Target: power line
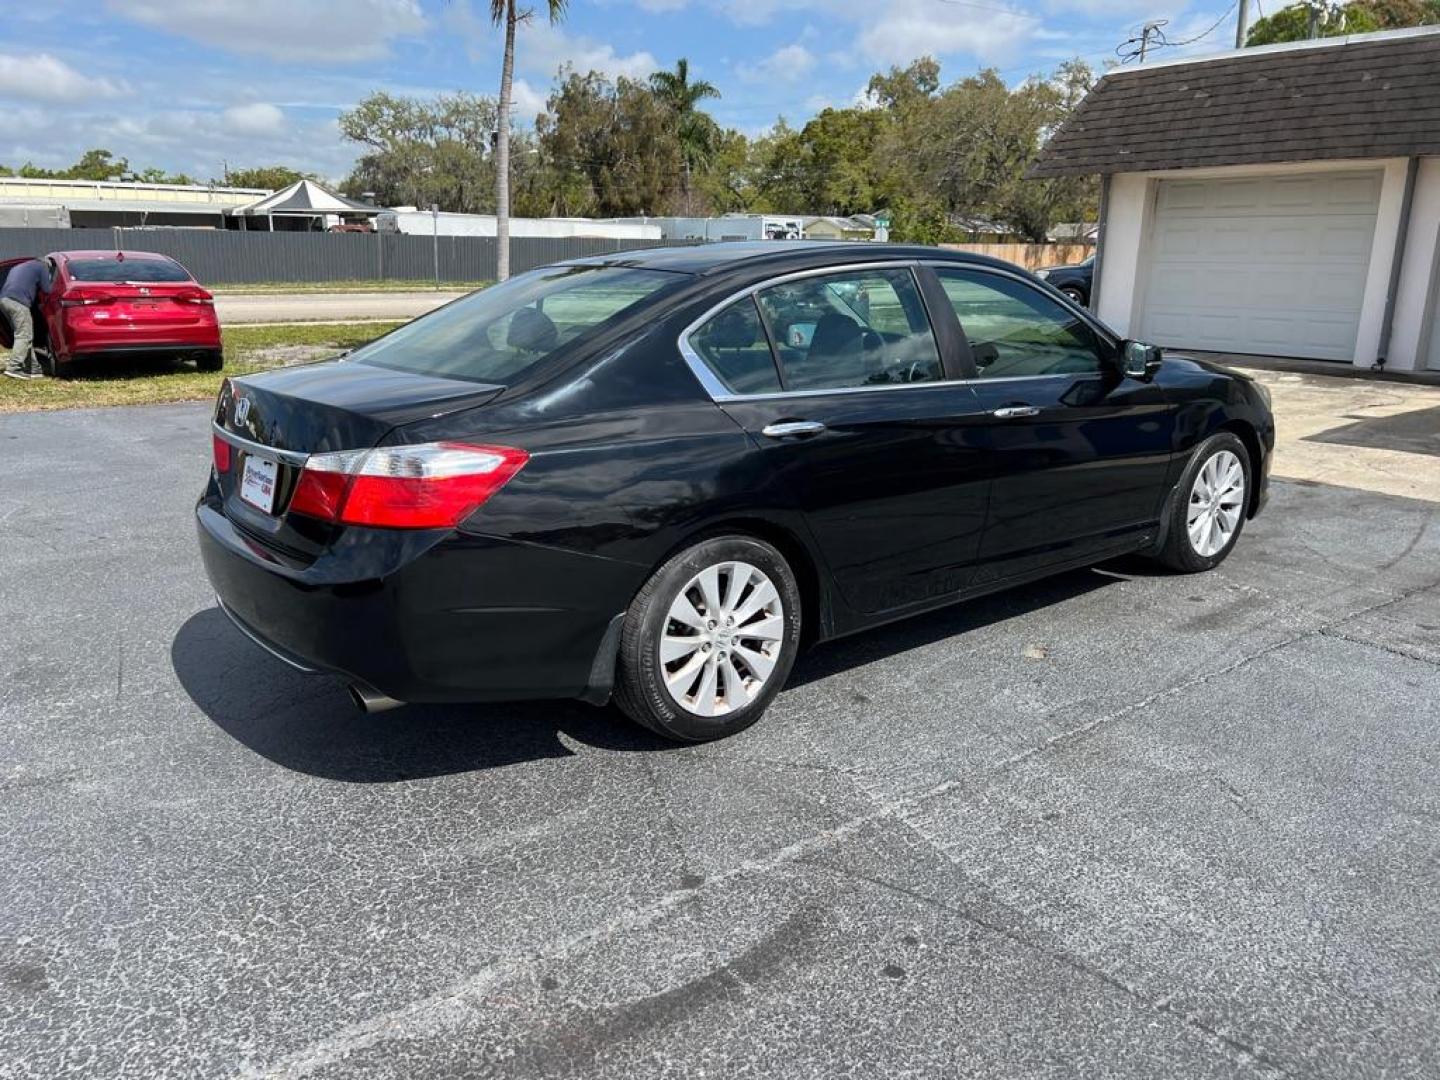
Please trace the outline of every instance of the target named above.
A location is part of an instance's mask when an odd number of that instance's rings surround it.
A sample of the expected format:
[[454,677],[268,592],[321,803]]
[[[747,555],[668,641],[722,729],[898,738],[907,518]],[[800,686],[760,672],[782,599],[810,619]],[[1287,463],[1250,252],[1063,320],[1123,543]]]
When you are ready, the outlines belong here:
[[1191,38],[1176,42],[1167,42],[1166,44],[1176,47],[1181,47],[1190,45],[1200,41],[1207,37],[1217,29],[1221,24],[1227,20],[1238,4],[1239,0],[1234,0],[1222,15],[1204,32]]

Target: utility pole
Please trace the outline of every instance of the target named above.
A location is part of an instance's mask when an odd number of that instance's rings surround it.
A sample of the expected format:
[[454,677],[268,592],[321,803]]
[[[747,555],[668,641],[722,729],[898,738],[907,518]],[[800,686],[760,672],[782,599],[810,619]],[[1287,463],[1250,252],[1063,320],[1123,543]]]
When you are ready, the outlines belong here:
[[1157,36],[1160,28],[1165,23],[1161,22],[1146,22],[1142,28],[1141,40],[1139,44],[1138,61],[1141,65],[1145,62],[1146,56],[1151,38]]
[[1238,7],[1236,30],[1235,45],[1237,49],[1244,47],[1248,28],[1248,0],[1238,0]]

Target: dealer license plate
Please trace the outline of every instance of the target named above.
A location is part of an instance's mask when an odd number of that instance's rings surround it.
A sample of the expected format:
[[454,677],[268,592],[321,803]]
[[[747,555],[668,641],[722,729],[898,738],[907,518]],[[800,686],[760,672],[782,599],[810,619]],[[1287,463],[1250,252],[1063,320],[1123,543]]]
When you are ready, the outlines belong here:
[[246,457],[242,477],[240,496],[243,501],[268,514],[273,513],[277,483],[277,464],[273,461],[251,455]]

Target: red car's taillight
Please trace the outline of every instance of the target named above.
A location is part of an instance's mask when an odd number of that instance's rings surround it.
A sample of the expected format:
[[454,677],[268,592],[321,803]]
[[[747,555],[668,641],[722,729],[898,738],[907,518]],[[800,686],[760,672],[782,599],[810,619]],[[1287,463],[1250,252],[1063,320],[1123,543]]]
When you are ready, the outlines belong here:
[[229,443],[218,435],[213,435],[213,457],[216,470],[220,473],[228,473],[231,463],[231,447]]
[[214,299],[212,294],[200,287],[189,287],[180,290],[173,294],[171,298],[178,302],[202,305],[213,305]]
[[107,291],[100,289],[83,287],[70,289],[60,297],[60,305],[67,307],[88,306],[102,304],[110,304],[115,302],[115,297]]
[[343,524],[393,528],[452,528],[487,500],[524,466],[530,455],[516,448],[444,442],[313,455],[305,463],[290,503],[290,511]]

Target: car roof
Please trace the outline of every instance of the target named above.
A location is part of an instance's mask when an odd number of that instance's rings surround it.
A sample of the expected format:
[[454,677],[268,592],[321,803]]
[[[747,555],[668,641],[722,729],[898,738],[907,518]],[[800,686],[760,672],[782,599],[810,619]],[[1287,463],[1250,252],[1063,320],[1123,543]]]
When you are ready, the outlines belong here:
[[641,249],[569,260],[562,265],[600,265],[679,272],[701,275],[719,273],[743,267],[763,267],[773,271],[819,267],[835,263],[925,259],[1015,270],[1016,265],[986,256],[933,247],[858,241],[765,240],[724,242]]
[[135,260],[139,261],[154,260],[175,261],[172,257],[158,253],[141,251],[106,249],[82,249],[58,251],[50,253],[50,257],[70,259],[115,259],[122,255],[125,260]]

